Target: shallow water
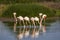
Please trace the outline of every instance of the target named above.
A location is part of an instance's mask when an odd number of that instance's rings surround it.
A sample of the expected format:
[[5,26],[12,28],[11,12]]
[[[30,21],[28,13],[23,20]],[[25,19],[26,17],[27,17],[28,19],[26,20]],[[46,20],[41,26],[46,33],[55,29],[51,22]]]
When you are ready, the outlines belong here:
[[[39,32],[39,33],[38,37],[36,37],[32,38],[30,34],[28,37],[23,37],[21,40],[60,40],[60,21],[58,19],[56,22],[50,23],[50,26],[46,26],[46,32]],[[0,40],[18,40],[20,39],[17,39],[17,32],[15,32],[9,28],[11,26],[8,26],[4,23],[0,21]],[[13,26],[12,25],[12,27],[13,27]]]

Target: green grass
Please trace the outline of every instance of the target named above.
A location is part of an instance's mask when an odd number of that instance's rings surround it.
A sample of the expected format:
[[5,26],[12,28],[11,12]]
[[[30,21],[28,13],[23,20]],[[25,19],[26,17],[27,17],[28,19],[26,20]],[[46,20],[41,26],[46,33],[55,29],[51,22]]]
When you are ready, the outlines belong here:
[[22,16],[30,16],[28,17],[34,16],[38,16],[39,14],[40,13],[47,14],[49,18],[50,17],[55,16],[56,12],[55,10],[42,6],[39,4],[11,4],[13,5],[9,6],[10,7],[6,10],[5,11],[2,15],[4,17],[8,17],[12,18],[13,17],[13,13],[16,12],[18,17],[19,16],[21,15]]

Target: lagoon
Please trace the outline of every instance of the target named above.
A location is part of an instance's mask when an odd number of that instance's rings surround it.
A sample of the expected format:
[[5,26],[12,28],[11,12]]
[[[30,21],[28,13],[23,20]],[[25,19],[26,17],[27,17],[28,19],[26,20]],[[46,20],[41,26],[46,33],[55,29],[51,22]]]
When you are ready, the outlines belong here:
[[[46,32],[40,32],[38,37],[36,38],[32,38],[30,34],[28,37],[24,37],[21,40],[60,40],[60,20],[56,20],[55,22],[52,22],[52,23],[47,23],[50,24],[50,26],[46,26]],[[15,32],[13,31],[13,28],[10,28],[14,26],[9,26],[8,24],[4,23],[4,22],[0,21],[0,40],[20,40],[17,38],[18,32]],[[18,29],[18,28],[17,29]],[[17,31],[18,31],[18,30]]]

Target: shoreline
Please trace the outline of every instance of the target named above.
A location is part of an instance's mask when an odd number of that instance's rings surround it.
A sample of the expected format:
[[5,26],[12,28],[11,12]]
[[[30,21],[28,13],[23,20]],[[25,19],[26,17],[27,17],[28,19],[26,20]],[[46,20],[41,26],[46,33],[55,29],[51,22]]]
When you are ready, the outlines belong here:
[[[14,18],[8,18],[0,17],[0,21],[7,22],[7,21],[14,22],[15,22]],[[46,20],[50,19],[54,20],[54,19],[58,20],[56,19],[60,19],[60,17],[50,17],[48,18],[47,16]]]

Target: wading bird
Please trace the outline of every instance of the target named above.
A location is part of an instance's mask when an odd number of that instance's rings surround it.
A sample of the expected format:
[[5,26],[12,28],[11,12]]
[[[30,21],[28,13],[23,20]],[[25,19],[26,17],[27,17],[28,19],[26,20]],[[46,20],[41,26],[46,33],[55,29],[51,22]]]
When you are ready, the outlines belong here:
[[37,26],[39,23],[39,19],[40,18],[36,17],[34,19],[36,27],[36,29],[39,27]]
[[41,19],[43,14],[41,13],[39,13],[40,21]]
[[35,27],[35,21],[34,17],[31,17],[31,21]]
[[44,24],[47,16],[46,14],[45,14],[43,16],[44,22]]
[[25,26],[24,19],[22,16],[18,16],[20,17],[16,17],[18,18],[20,22],[19,21],[20,25],[22,20],[24,26]]
[[39,19],[40,18],[36,17],[33,19],[39,23]]
[[[44,21],[44,23],[45,24],[45,20],[47,16],[46,14],[43,15]],[[46,32],[46,29],[45,25],[43,27],[43,32]]]
[[34,21],[38,22],[39,25],[39,19],[40,18],[36,17],[35,16]]
[[42,26],[41,22],[42,16],[44,14],[40,13],[39,12],[40,21],[39,19],[40,23],[40,31]]
[[40,29],[42,29],[42,21],[44,20],[45,23],[45,19],[47,15],[45,14],[44,14],[41,19],[40,22]]
[[17,22],[16,13],[14,12],[13,14],[15,22],[14,20],[14,32],[16,32],[16,28]]
[[16,15],[15,11],[13,14],[15,22],[17,21]]
[[[24,17],[25,22],[26,20],[26,24],[27,26],[29,22],[30,25],[30,22],[29,17],[25,16],[27,17]],[[25,35],[25,37],[28,37],[29,35],[29,31],[31,31],[27,29],[29,28],[26,28]]]
[[39,36],[37,35],[39,35],[39,31],[37,31],[35,30],[36,26],[35,22],[36,20],[39,24],[39,18],[37,17],[33,18],[35,17],[31,17],[31,20],[34,26],[34,28],[32,32],[32,36],[31,34],[32,38]]

